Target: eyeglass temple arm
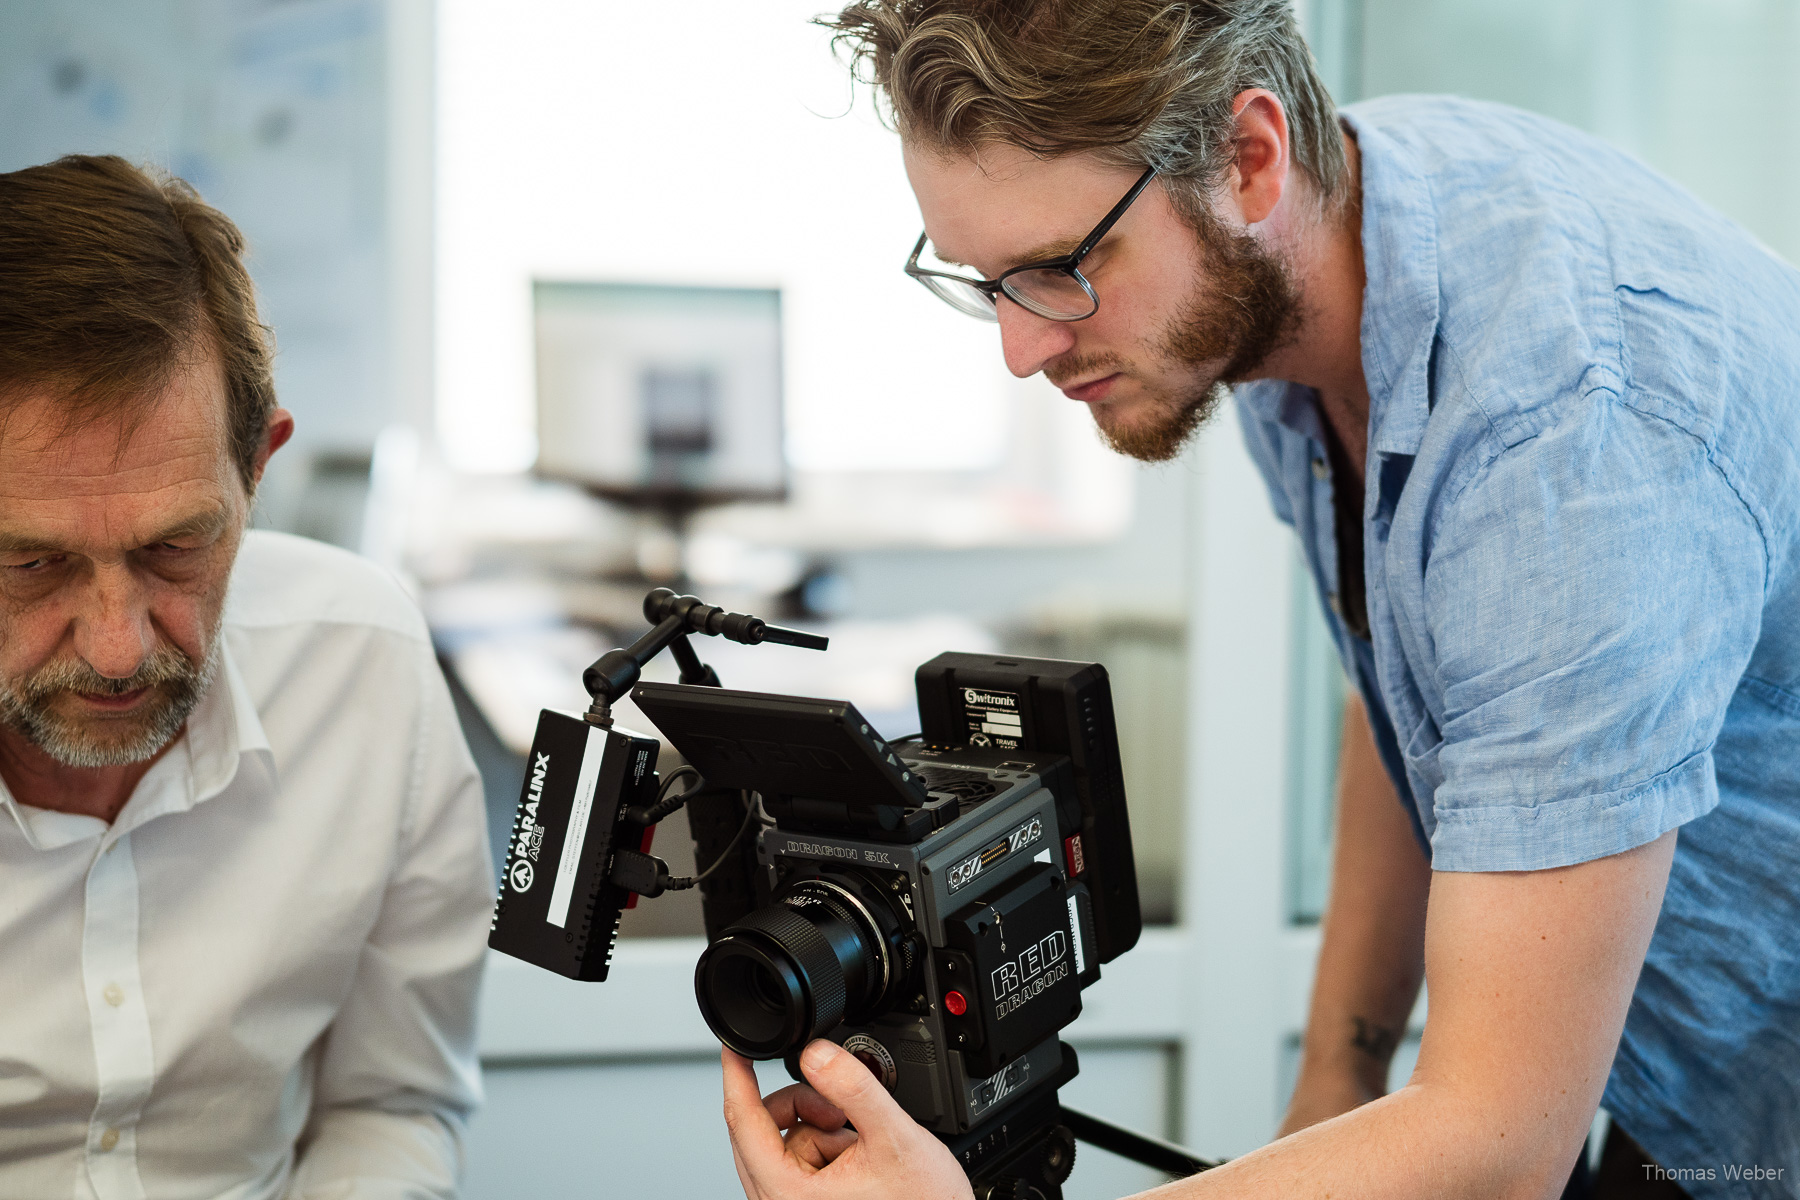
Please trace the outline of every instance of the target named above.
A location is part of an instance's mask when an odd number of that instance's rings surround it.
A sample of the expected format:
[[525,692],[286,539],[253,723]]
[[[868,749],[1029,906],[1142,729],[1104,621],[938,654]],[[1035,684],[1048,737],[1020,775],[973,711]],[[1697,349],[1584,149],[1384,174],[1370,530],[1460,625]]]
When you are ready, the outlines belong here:
[[922,231],[909,258],[906,269],[910,273],[919,269],[918,265],[919,259],[928,240],[928,233]]
[[1159,167],[1150,166],[1128,192],[1069,256],[1071,261],[1078,262],[1088,254],[1109,231],[1159,172]]
[[[1087,255],[1109,231],[1159,172],[1159,167],[1150,166],[1137,181],[1075,250],[1066,257],[1070,264],[1076,264]],[[907,274],[944,274],[919,268],[918,261],[928,240],[928,233],[922,232],[907,263]],[[1000,280],[976,280],[961,276],[950,276],[979,287],[992,293],[1000,290]]]

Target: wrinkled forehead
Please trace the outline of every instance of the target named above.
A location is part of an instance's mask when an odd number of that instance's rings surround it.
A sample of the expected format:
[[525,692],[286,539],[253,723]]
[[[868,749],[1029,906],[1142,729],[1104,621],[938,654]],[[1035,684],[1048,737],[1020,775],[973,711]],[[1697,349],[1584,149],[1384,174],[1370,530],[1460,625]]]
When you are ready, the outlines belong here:
[[210,363],[179,371],[154,391],[105,406],[83,405],[48,385],[16,387],[0,407],[0,534],[70,550],[122,549],[150,537],[166,527],[217,512],[234,512],[245,498],[233,466],[222,376]]
[[1011,145],[986,145],[970,153],[952,152],[910,141],[902,147],[906,168],[933,250],[942,261],[965,265],[989,276],[1017,264],[1070,252],[1112,208],[1142,172],[1107,162],[1088,152],[1043,159]]

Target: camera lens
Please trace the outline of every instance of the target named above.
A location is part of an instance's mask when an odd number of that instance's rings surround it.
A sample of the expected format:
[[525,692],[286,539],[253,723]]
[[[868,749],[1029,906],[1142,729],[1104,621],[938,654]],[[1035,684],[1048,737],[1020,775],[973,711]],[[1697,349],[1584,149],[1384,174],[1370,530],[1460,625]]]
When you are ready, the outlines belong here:
[[734,1051],[755,1059],[778,1058],[802,1048],[808,1041],[876,1007],[893,982],[893,960],[887,937],[872,910],[843,882],[818,877],[797,882],[779,894],[774,902],[731,926],[702,955],[696,969],[696,991],[702,1014],[717,1037]]

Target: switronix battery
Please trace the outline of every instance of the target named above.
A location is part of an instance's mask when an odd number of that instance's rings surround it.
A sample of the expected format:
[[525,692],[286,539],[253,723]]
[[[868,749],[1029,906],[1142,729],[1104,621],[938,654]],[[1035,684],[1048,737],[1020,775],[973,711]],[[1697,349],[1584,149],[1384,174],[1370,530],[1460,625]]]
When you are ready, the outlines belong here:
[[[589,981],[605,980],[620,916],[631,894],[607,880],[622,807],[654,799],[657,740],[621,728],[601,729],[572,714],[543,709],[536,731],[501,880],[489,941],[492,948],[572,978]],[[639,849],[640,830],[631,824],[632,845],[624,848]]]

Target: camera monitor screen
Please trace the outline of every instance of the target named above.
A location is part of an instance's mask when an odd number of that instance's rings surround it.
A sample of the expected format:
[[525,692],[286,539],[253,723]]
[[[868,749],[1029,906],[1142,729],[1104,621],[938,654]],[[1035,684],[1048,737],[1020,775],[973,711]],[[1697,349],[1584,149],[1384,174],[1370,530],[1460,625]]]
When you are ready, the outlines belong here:
[[857,805],[922,806],[928,799],[925,784],[848,702],[675,684],[639,683],[631,698],[712,787],[743,788]]
[[534,284],[539,474],[575,482],[624,503],[704,504],[740,499],[780,499],[786,494],[786,468],[783,442],[780,295],[777,290],[541,281]]

